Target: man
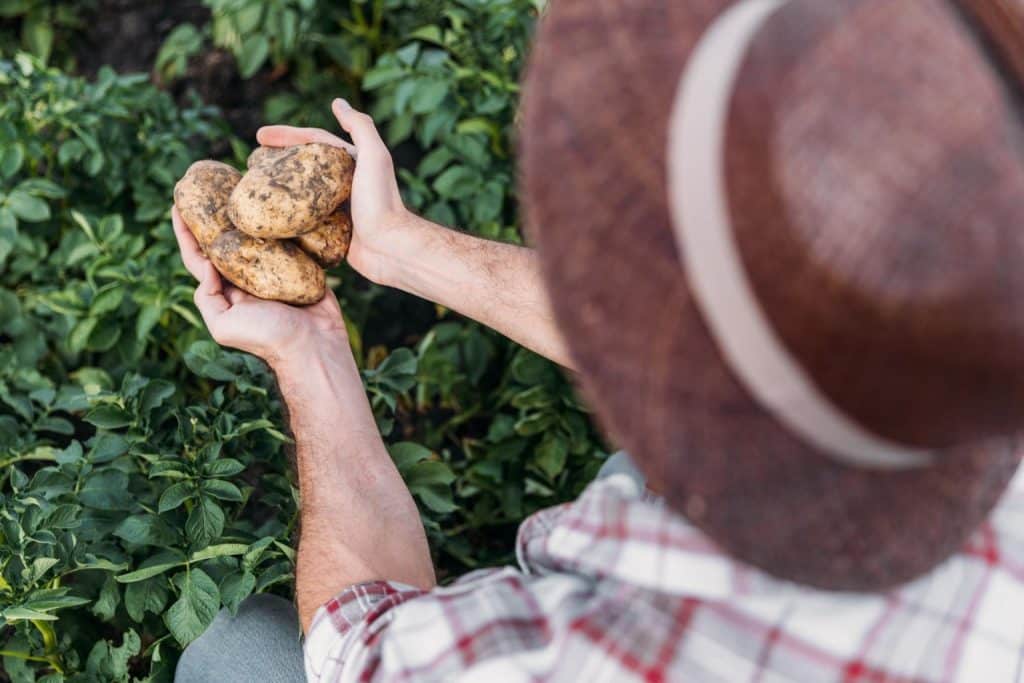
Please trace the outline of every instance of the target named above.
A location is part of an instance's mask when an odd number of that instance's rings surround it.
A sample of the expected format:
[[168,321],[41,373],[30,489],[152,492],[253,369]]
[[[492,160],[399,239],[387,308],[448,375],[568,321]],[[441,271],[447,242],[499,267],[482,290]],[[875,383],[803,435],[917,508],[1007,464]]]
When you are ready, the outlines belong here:
[[[172,220],[185,265],[199,281],[194,300],[216,342],[249,352],[266,360],[276,374],[281,394],[287,403],[296,444],[296,461],[302,500],[302,538],[297,559],[296,599],[300,621],[307,632],[317,610],[345,587],[385,577],[424,590],[436,585],[433,567],[417,509],[388,454],[377,428],[350,348],[337,299],[331,291],[319,303],[304,309],[258,299],[225,282],[200,250],[175,207]],[[350,202],[355,229],[347,257],[350,264],[372,281],[420,295],[482,322],[554,361],[569,365],[567,354],[555,326],[540,278],[536,254],[530,249],[483,240],[440,227],[411,214],[402,204],[390,155],[370,118],[338,99],[331,106],[341,125],[352,137],[354,146],[324,131],[273,125],[259,130],[258,141],[265,146],[284,146],[317,141],[346,148],[358,159]]]
[[[358,157],[351,201],[355,230],[348,260],[363,275],[446,305],[581,373],[582,384],[605,428],[634,454],[660,500],[645,493],[641,476],[620,460],[573,504],[540,513],[523,524],[517,544],[519,567],[480,572],[438,589],[416,510],[375,430],[333,295],[305,310],[257,300],[223,283],[174,213],[183,260],[199,281],[195,300],[215,340],[262,356],[274,369],[291,415],[303,505],[296,592],[310,680],[845,680],[1024,681],[1024,481],[1014,476],[1020,457],[1024,273],[1017,218],[1024,209],[1024,126],[1015,99],[1024,80],[1002,57],[1006,28],[971,2],[890,3],[886,0],[705,0],[686,3],[561,0],[543,23],[526,89],[523,134],[524,198],[540,254],[451,232],[410,215],[402,205],[388,153],[369,118],[337,100],[332,109],[354,147],[323,131],[274,126],[260,130],[258,141],[271,146],[318,141],[347,147]],[[303,675],[288,606],[251,598],[234,621],[224,614],[181,658],[178,680],[297,680]]]

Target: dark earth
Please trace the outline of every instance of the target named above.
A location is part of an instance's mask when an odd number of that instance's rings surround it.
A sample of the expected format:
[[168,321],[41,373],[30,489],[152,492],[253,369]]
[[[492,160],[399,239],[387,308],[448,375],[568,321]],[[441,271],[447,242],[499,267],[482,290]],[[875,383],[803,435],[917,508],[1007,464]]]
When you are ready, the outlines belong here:
[[[178,25],[188,22],[200,27],[208,21],[211,12],[197,0],[179,0],[175,2],[154,2],[146,0],[94,0],[82,35],[77,38],[74,52],[81,73],[92,76],[105,64],[120,72],[150,72],[159,49],[170,32]],[[234,131],[244,140],[253,140],[256,130],[262,123],[261,103],[274,89],[276,82],[267,68],[246,81],[238,76],[233,56],[223,50],[215,49],[204,52],[190,62],[186,76],[169,85],[168,90],[184,105],[188,91],[194,90],[204,102],[218,107]]]

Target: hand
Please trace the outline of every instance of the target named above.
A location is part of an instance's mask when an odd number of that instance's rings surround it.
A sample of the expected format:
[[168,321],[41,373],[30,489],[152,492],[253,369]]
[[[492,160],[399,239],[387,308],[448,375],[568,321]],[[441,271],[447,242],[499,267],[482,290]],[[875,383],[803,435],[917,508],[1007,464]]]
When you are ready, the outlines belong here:
[[321,301],[308,307],[298,307],[257,298],[224,281],[213,265],[201,251],[198,244],[175,206],[172,212],[172,220],[183,263],[199,283],[195,293],[195,302],[214,340],[221,344],[257,355],[273,366],[291,358],[307,354],[310,349],[322,346],[332,348],[340,342],[347,348],[347,335],[339,304],[330,288]]
[[357,159],[350,202],[353,222],[353,235],[347,259],[356,270],[369,279],[380,284],[388,284],[388,270],[394,250],[401,241],[399,231],[409,221],[410,215],[403,203],[399,190],[390,153],[369,116],[354,109],[343,99],[334,99],[332,110],[340,125],[352,138],[354,145],[346,142],[337,136],[321,129],[276,125],[262,127],[257,133],[257,140],[261,145],[275,147],[318,142],[343,148]]

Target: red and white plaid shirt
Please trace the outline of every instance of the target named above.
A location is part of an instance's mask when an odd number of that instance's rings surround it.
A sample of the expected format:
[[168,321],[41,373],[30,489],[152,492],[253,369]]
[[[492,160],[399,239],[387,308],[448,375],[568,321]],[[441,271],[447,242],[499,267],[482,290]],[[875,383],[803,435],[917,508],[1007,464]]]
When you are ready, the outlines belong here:
[[818,591],[775,579],[722,553],[703,534],[665,507],[644,497],[629,476],[619,474],[594,482],[576,502],[537,513],[522,524],[517,544],[519,567],[475,572],[448,586],[427,592],[384,581],[351,586],[318,610],[305,645],[306,667],[311,681],[482,681],[489,683],[528,681],[838,681],[862,683],[888,681],[964,681],[1024,683],[1024,469],[991,516],[959,554],[918,580],[885,594],[855,594]]

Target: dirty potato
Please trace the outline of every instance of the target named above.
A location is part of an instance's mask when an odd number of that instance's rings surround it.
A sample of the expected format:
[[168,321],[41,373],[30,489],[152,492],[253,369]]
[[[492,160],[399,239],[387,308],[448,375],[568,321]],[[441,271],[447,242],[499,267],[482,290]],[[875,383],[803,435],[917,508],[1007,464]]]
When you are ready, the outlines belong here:
[[210,160],[194,162],[175,186],[173,195],[175,204],[203,252],[207,252],[209,245],[221,234],[233,228],[227,212],[229,197],[242,177],[241,173],[227,164]]
[[235,227],[248,235],[261,238],[291,238],[313,230],[350,195],[354,163],[352,157],[342,149],[319,143],[311,143],[287,148],[280,154],[266,154],[262,162],[252,167],[235,188],[230,197],[228,214]]
[[293,240],[322,267],[327,268],[334,267],[343,261],[347,253],[352,235],[352,222],[347,208],[341,207],[322,221],[316,229],[298,236]]
[[298,305],[317,303],[325,294],[325,272],[304,252],[294,243],[287,241],[258,239],[236,230],[230,230],[219,235],[209,246],[208,255],[214,265],[223,276],[240,288],[258,297]]
[[288,147],[273,147],[259,146],[251,152],[247,159],[246,164],[247,168],[251,168],[255,166],[278,158],[288,151]]

